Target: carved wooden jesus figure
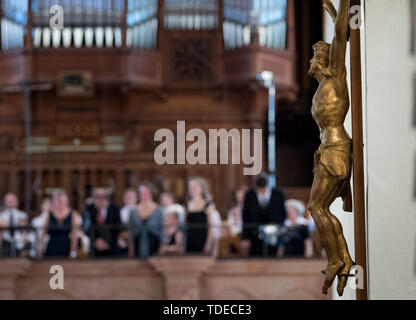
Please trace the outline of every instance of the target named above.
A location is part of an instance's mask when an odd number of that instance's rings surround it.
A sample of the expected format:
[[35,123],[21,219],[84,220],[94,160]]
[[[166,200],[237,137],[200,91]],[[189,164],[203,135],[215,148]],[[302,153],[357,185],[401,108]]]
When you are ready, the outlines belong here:
[[328,262],[326,270],[321,271],[326,275],[323,287],[323,293],[327,294],[328,289],[332,286],[334,279],[338,276],[338,292],[341,296],[347,283],[350,270],[354,263],[351,259],[340,222],[329,210],[330,206],[336,198],[342,197],[345,211],[352,211],[352,203],[350,186],[351,168],[351,139],[343,126],[349,107],[349,96],[347,83],[345,62],[348,37],[350,0],[340,0],[339,13],[335,8],[331,0],[323,0],[323,6],[328,11],[335,23],[335,36],[331,45],[322,41],[313,46],[314,56],[310,62],[309,75],[313,77],[319,82],[319,86],[313,99],[312,114],[320,129],[321,144],[315,155],[314,179],[308,207],[316,224],[322,242],[327,254]]

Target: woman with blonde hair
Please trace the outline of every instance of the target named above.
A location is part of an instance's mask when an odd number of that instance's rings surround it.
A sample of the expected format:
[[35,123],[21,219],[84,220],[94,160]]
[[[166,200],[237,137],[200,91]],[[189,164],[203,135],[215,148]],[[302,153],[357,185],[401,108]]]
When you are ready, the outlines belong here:
[[44,244],[46,236],[50,236],[45,250],[44,255],[48,257],[69,257],[76,258],[77,246],[82,220],[79,214],[70,208],[68,202],[69,202],[67,194],[63,191],[59,191],[54,193],[52,200],[52,207],[51,211],[45,220],[39,246],[39,254],[42,258],[44,248]]
[[186,253],[203,253],[207,255],[216,255],[218,250],[219,228],[221,224],[221,219],[218,212],[215,208],[214,204],[206,182],[202,177],[191,177],[188,182],[188,191],[189,199],[186,206]]

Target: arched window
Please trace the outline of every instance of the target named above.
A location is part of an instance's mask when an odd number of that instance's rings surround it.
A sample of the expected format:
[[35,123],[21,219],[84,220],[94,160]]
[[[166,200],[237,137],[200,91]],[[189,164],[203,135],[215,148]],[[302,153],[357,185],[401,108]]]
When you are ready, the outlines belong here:
[[259,37],[259,44],[264,47],[284,49],[286,46],[286,14],[287,0],[224,0],[224,17],[223,28],[225,47],[231,49],[242,47],[251,44],[251,34],[254,28],[258,31]]

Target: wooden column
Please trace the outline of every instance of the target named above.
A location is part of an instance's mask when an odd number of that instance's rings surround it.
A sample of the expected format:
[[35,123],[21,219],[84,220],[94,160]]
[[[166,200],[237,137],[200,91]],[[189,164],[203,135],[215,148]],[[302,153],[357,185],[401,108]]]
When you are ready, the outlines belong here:
[[119,168],[115,170],[115,189],[116,199],[118,203],[123,203],[123,194],[125,190],[124,189],[124,170]]
[[3,15],[2,6],[2,1],[0,0],[0,53],[2,50],[2,32],[1,23]]
[[[363,267],[365,279],[364,280],[365,288],[361,290],[357,289],[356,295],[358,300],[367,300],[367,267],[366,244],[366,219],[365,204],[364,181],[364,160],[363,127],[362,100],[361,56],[360,29],[351,29],[350,43],[351,49],[350,59],[351,67],[351,100],[352,122],[353,156],[353,182],[354,216],[355,250],[355,261],[357,265]],[[360,0],[352,0],[350,5],[360,5]]]
[[25,49],[29,49],[29,50],[33,48],[32,26],[33,25],[32,12],[32,0],[28,0],[27,17],[26,34],[26,38],[24,42]]
[[11,168],[9,171],[9,186],[10,192],[16,193],[18,192],[17,187],[17,176],[18,172],[16,168]]
[[90,173],[90,181],[92,188],[92,193],[96,187],[97,189],[97,169],[93,168],[91,168]]
[[79,170],[79,184],[78,201],[79,207],[78,209],[81,215],[84,209],[85,197],[86,177],[85,178],[86,174],[84,167],[80,167]]
[[[223,31],[222,25],[223,27],[224,15],[223,16],[224,9],[224,1],[222,0],[218,0],[218,28],[220,31],[221,35],[223,34],[222,29]],[[223,41],[223,38],[221,36],[221,40]],[[225,42],[221,42],[223,43]]]
[[36,197],[36,201],[35,216],[38,212],[39,209],[40,211],[40,205],[42,201],[43,195],[42,191],[44,182],[43,183],[42,171],[41,167],[37,167],[36,170],[36,179],[39,179],[37,183]]
[[24,47],[25,57],[25,77],[26,81],[30,81],[33,80],[33,55],[31,54],[33,49],[33,40],[32,29],[33,25],[32,4],[32,0],[28,0],[27,18],[26,31],[26,36],[23,43]]
[[69,169],[71,168],[63,168],[62,171],[62,187],[67,194],[69,199],[69,202],[72,203],[73,199],[71,184],[71,179],[72,171]]
[[295,0],[288,0],[287,5],[286,13],[287,15],[287,42],[286,46],[288,51],[292,53],[296,53],[296,35],[295,14]]
[[128,0],[124,0],[124,10],[123,14],[122,31],[122,48],[126,48],[127,47],[126,43],[127,35],[127,27],[128,29],[127,23],[128,5]]
[[43,184],[44,194],[46,190],[47,189],[51,187],[52,175],[52,171],[48,169],[44,169],[44,179]]
[[215,261],[213,258],[207,257],[166,257],[153,257],[148,260],[151,266],[157,270],[164,278],[165,295],[164,299],[169,300],[197,300],[201,299],[201,288],[200,284],[202,275],[214,265]]
[[159,0],[158,3],[158,15],[157,13],[158,22],[157,47],[158,50],[160,47],[162,31],[164,27],[164,0]]

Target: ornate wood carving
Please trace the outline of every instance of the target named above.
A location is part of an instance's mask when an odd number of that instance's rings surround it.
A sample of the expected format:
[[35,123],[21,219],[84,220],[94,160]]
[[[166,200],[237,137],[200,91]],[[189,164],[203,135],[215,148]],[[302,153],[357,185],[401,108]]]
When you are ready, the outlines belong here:
[[174,81],[210,81],[212,72],[211,42],[209,39],[199,38],[191,38],[181,39],[177,38],[172,40],[172,49],[173,47],[172,58],[173,72],[172,77]]

